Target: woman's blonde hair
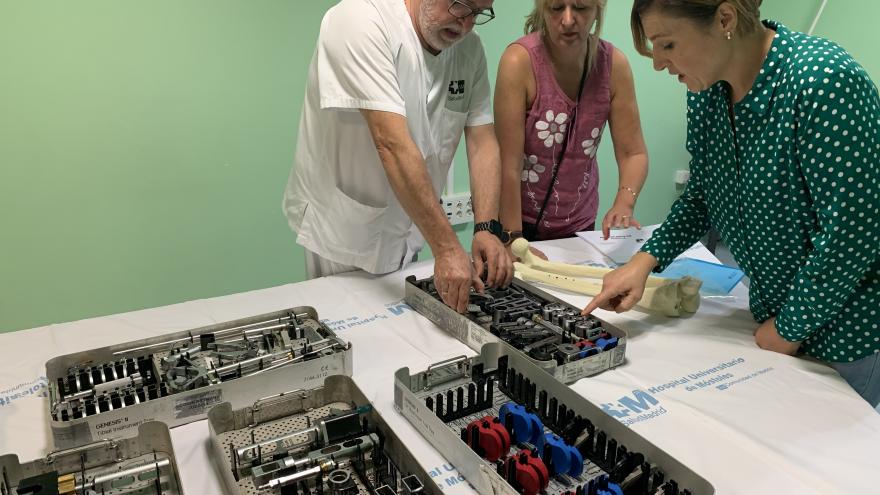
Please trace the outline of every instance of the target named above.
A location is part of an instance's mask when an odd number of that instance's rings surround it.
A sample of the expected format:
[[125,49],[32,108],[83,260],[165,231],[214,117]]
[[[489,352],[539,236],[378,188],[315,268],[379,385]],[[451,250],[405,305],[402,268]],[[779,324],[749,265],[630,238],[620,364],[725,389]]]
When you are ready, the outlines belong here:
[[653,57],[640,17],[649,9],[658,9],[661,13],[675,17],[689,19],[699,24],[707,26],[711,24],[718,8],[723,3],[728,3],[736,10],[738,22],[736,32],[739,36],[751,34],[759,30],[761,26],[759,8],[763,0],[634,0],[631,15],[631,27],[635,48],[641,54],[648,57]]
[[[599,39],[604,19],[606,0],[581,0],[587,2],[596,2],[597,14],[593,27],[593,31],[589,32],[587,41],[588,45],[585,67],[587,73],[591,72],[594,65],[599,44]],[[539,32],[542,36],[546,36],[547,32],[547,27],[545,17],[545,13],[548,8],[548,4],[554,0],[535,0],[535,5],[532,11],[526,18],[524,29],[525,34]]]

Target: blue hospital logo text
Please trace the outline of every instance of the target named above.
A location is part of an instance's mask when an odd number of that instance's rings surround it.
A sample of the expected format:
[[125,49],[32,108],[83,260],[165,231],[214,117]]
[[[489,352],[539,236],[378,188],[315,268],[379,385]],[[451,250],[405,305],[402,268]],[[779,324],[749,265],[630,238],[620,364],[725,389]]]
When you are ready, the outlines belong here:
[[649,393],[642,390],[633,390],[631,394],[622,397],[615,403],[605,403],[601,404],[602,410],[627,426],[666,414],[667,410],[659,404],[659,400]]
[[9,405],[14,401],[28,397],[36,396],[37,397],[48,397],[48,381],[46,377],[42,376],[30,382],[20,384],[5,390],[0,390],[0,407]]
[[401,316],[404,312],[413,310],[411,306],[402,299],[391,303],[386,303],[385,307],[392,315],[397,316]]

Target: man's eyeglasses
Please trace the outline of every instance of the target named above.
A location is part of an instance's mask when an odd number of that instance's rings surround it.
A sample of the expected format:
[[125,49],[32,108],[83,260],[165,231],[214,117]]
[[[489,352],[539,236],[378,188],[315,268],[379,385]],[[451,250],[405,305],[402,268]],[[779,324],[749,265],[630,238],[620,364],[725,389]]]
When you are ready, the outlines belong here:
[[459,19],[464,19],[470,16],[474,16],[474,23],[477,25],[484,25],[496,17],[492,8],[486,9],[475,9],[469,4],[461,0],[452,0],[448,12],[455,17]]

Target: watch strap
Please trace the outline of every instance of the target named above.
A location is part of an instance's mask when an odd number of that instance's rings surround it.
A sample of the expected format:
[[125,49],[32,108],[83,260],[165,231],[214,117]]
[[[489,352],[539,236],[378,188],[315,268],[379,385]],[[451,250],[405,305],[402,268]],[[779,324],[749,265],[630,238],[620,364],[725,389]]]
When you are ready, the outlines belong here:
[[478,222],[474,224],[474,234],[483,231],[487,231],[491,233],[500,239],[503,231],[503,226],[498,220],[492,219],[491,220],[482,222]]

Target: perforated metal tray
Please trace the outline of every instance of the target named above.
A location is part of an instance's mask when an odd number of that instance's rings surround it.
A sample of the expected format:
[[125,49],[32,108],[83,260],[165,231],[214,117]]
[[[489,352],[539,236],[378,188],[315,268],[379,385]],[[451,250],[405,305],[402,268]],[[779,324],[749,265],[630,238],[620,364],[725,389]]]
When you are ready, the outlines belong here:
[[[284,458],[303,458],[311,452],[320,452],[334,458],[340,465],[324,479],[323,493],[429,494],[434,495],[441,493],[436,485],[366,398],[350,377],[336,375],[327,378],[322,387],[285,393],[258,401],[251,406],[238,409],[227,403],[216,406],[208,414],[214,458],[222,477],[228,495],[260,495],[280,493],[281,487],[259,487],[266,484],[256,481],[253,466],[266,466]],[[381,448],[374,448],[364,454],[365,462],[362,470],[348,464],[354,456],[346,457],[339,454],[339,448],[352,440],[337,442],[315,448],[314,442],[305,434],[292,435],[317,424],[334,410],[358,413],[359,420],[365,420],[368,428],[357,433],[347,432],[347,439],[374,432],[380,440]],[[329,476],[345,477],[346,473],[353,482],[347,490],[329,486]],[[278,471],[278,477],[288,475],[314,467],[316,463]],[[372,456],[381,451],[388,462],[384,469]],[[316,478],[311,478],[307,485],[309,490],[315,491]]]

